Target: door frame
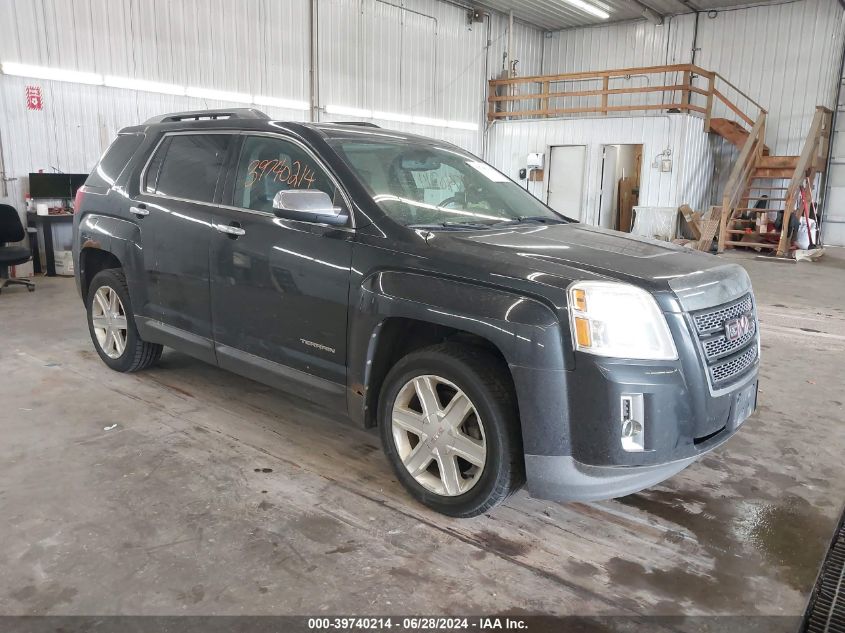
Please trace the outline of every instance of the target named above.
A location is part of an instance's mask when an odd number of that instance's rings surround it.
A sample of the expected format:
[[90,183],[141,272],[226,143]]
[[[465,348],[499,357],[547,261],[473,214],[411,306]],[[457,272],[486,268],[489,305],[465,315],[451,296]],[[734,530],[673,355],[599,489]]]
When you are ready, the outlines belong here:
[[[620,149],[630,147],[639,148],[639,164],[638,166],[635,159],[635,165],[631,175],[636,174],[636,180],[638,188],[642,180],[643,169],[642,156],[644,149],[644,143],[603,143],[599,145],[601,152],[598,157],[599,158],[598,181],[598,194],[596,204],[596,225],[601,227],[601,216],[603,197],[603,184],[605,171],[606,153],[607,147],[614,147],[617,154],[617,164]],[[620,221],[618,187],[621,177],[618,168],[614,174],[616,182],[612,195],[616,202],[615,208],[610,209],[613,214],[609,229],[617,230],[623,230],[618,226]]]

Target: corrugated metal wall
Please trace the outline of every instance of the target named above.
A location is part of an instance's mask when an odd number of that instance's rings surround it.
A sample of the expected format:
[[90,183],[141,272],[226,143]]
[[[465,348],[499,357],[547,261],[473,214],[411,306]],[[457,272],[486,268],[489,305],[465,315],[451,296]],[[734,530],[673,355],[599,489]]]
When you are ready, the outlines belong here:
[[700,13],[696,35],[696,17],[692,14],[670,17],[659,27],[643,21],[561,31],[546,39],[543,73],[554,73],[692,62],[692,49],[696,47],[695,64],[718,72],[768,110],[767,142],[775,154],[797,154],[808,130],[816,104],[832,107],[845,33],[845,15],[837,0],[799,0],[784,3]]
[[[0,60],[12,61],[304,101],[309,101],[309,0],[0,0]],[[319,103],[478,124],[478,131],[382,120],[386,126],[452,141],[477,153],[484,153],[486,78],[501,74],[507,41],[508,16],[493,12],[481,23],[468,23],[464,8],[439,0],[320,0],[317,8]],[[796,153],[816,102],[831,105],[843,35],[842,11],[835,0],[800,0],[796,2],[720,12],[699,17],[696,63],[717,70],[770,109],[768,144],[778,153]],[[7,173],[18,178],[37,168],[88,171],[117,129],[160,112],[231,105],[220,102],[116,89],[0,76],[0,131]],[[518,75],[637,66],[691,61],[695,16],[683,14],[656,26],[642,21],[570,30],[548,34],[516,21],[512,40]],[[487,138],[490,160],[512,174],[516,155],[566,142],[568,128],[591,134],[590,144],[643,142],[656,153],[677,142],[679,132],[673,127],[666,142],[663,118],[626,132],[626,124],[605,119],[600,122],[497,123]],[[694,149],[677,148],[673,177],[649,178],[643,197],[652,205],[676,197],[701,201],[701,192],[713,188],[707,180],[720,167],[703,158],[701,135],[690,131]],[[36,82],[44,92],[45,110],[36,113],[25,108],[24,88]],[[306,120],[308,111],[266,107],[272,117]],[[25,183],[13,181],[9,198],[21,202]],[[677,196],[666,189],[675,177],[686,190]],[[682,163],[698,165],[698,172],[679,172]],[[511,143],[511,157],[504,157],[505,143]],[[323,120],[345,119],[322,112]],[[633,76],[627,82],[646,81]]]
[[[308,0],[0,0],[0,60],[309,102],[309,57],[311,48]],[[477,124],[477,131],[382,120],[384,126],[442,138],[480,154],[485,120],[486,74],[498,74],[507,40],[508,17],[493,13],[481,23],[468,23],[466,9],[438,0],[319,0],[317,14],[320,106],[334,105]],[[35,170],[89,171],[118,129],[162,112],[232,106],[225,102],[0,75],[0,134],[7,173],[21,179],[11,183],[8,199],[20,206],[25,188],[24,175]],[[543,48],[542,32],[524,24],[515,23],[512,48],[521,74],[541,72]],[[26,110],[25,85],[40,85],[44,96],[44,111]],[[307,120],[309,112],[261,106],[273,118]],[[346,118],[320,113],[322,121]]]
[[[544,73],[563,73],[590,70],[601,70],[658,65],[688,61],[690,45],[683,51],[685,41],[691,42],[690,22],[686,16],[676,16],[665,21],[664,25],[656,26],[644,20],[584,28],[570,29],[553,33],[545,40]],[[686,55],[686,59],[676,58],[682,52]]]
[[[659,26],[642,21],[560,31],[544,38],[543,74],[548,74],[690,62],[696,47],[695,64],[716,71],[768,110],[767,143],[775,154],[798,155],[817,104],[832,107],[845,35],[845,18],[837,0],[800,0],[792,2],[699,14],[697,29],[694,14],[671,17]],[[492,162],[512,175],[524,165],[526,152],[541,151],[555,144],[590,144],[588,155],[587,218],[596,211],[601,144],[643,142],[656,153],[668,145],[662,125],[640,117],[643,127],[634,133],[616,120],[602,118],[577,121],[499,122],[492,128],[490,146],[498,149],[489,155]],[[716,200],[737,152],[720,139],[704,134],[700,119],[691,117],[684,134],[669,136],[685,141],[674,146],[675,177],[655,176],[645,165],[640,199],[650,206],[687,202],[701,210]],[[645,85],[656,78],[635,75],[615,80],[612,87]],[[596,106],[595,100],[570,98],[551,103],[554,107]],[[749,113],[757,112],[735,92],[722,85],[723,90]],[[598,82],[556,86],[560,89],[584,89],[601,88]],[[666,98],[657,93],[637,98],[638,102],[667,103]],[[666,77],[667,83],[680,83],[680,77]],[[626,98],[616,97],[610,104],[622,104]],[[677,185],[677,193],[665,188]]]
[[833,106],[845,30],[845,15],[837,0],[804,0],[798,2],[719,12],[713,20],[702,14],[699,23],[698,45],[700,49],[696,61],[699,65],[719,72],[767,109],[767,142],[773,154],[795,155],[799,153],[809,129],[816,105]]
[[[0,0],[0,60],[237,92],[245,92],[308,101],[308,0],[277,2],[265,0],[185,0],[179,3],[162,0]],[[8,199],[19,207],[26,189],[25,174],[36,169],[89,172],[118,129],[164,112],[215,107],[231,107],[231,103],[118,89],[0,75],[0,136],[6,173],[19,179],[10,183]],[[26,110],[25,86],[36,84],[43,90],[43,111]],[[307,119],[306,111],[267,107],[270,116],[295,120]]]
[[[658,116],[593,118],[589,119],[559,119],[552,121],[516,121],[498,122],[492,127],[487,159],[515,180],[529,153],[542,152],[548,165],[551,147],[561,145],[587,145],[583,221],[595,224],[598,217],[601,182],[602,146],[610,144],[643,144],[643,160],[639,204],[643,206],[677,206],[685,202],[698,209],[706,205],[712,161],[708,135],[704,132],[701,119],[683,114]],[[673,163],[672,172],[662,172],[651,163],[666,150],[670,150]],[[549,184],[547,180],[529,183],[529,191],[545,201]]]

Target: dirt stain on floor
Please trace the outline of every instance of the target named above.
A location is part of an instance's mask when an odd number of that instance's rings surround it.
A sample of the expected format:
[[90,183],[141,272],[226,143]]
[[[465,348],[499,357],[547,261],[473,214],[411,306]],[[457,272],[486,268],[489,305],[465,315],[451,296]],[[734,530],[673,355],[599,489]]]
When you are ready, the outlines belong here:
[[515,557],[526,553],[530,549],[527,544],[517,542],[503,537],[497,534],[487,530],[482,530],[477,535],[475,541],[482,549],[507,557]]

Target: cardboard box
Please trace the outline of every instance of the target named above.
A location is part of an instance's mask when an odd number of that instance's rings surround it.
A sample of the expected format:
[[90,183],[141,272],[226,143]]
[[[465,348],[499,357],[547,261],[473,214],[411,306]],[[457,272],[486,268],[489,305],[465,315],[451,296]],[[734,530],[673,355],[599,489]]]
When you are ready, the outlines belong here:
[[55,263],[56,275],[63,276],[73,276],[74,274],[72,251],[66,250],[57,250],[55,253]]
[[30,278],[35,274],[32,261],[22,264],[9,267],[9,276],[12,278]]

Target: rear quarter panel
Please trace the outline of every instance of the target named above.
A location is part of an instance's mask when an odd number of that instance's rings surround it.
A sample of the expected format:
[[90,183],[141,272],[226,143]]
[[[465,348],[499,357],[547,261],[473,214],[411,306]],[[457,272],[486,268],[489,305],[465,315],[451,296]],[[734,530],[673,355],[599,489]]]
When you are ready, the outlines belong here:
[[143,308],[148,302],[146,285],[143,278],[144,264],[142,246],[139,227],[132,221],[95,212],[82,212],[74,221],[74,244],[77,285],[81,290],[81,281],[85,273],[84,266],[80,265],[82,251],[87,248],[97,248],[111,253],[120,261],[126,275],[135,314],[143,314]]

